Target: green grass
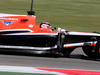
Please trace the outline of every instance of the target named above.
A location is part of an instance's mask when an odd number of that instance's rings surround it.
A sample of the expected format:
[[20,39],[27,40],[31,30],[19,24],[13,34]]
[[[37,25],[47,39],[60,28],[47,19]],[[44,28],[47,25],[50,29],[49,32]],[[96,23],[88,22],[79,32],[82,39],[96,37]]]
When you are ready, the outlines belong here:
[[0,75],[55,75],[53,74],[43,74],[31,73],[22,73],[10,72],[0,72]]
[[[95,31],[100,32],[100,0],[34,0],[34,11],[36,12],[37,20],[37,24],[40,24],[40,22],[46,21],[50,22],[53,27],[58,27],[65,28],[67,30],[82,31],[86,31],[90,32]],[[30,6],[31,0],[0,0],[0,13],[4,13],[19,14],[27,14],[26,11],[30,10]]]

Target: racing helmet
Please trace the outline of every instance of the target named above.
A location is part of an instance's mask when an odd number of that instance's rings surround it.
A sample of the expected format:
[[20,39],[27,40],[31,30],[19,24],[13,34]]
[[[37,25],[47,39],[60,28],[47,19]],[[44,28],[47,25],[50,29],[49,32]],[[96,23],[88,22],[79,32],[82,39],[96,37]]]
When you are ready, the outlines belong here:
[[50,23],[46,22],[42,22],[41,24],[40,22],[40,28],[46,28],[51,29],[51,27]]

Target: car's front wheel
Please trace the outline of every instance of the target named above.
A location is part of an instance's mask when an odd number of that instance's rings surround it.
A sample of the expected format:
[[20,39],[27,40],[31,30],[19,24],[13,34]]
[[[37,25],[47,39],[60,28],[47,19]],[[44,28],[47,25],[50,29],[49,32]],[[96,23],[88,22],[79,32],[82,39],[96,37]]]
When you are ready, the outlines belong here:
[[84,52],[87,56],[96,58],[100,58],[100,40],[98,40],[96,46],[90,46],[86,45],[88,46],[83,46],[82,48]]
[[95,52],[95,47],[93,46],[83,46],[82,48],[84,53],[89,57],[96,57]]
[[98,40],[96,45],[95,48],[95,54],[97,58],[100,58],[100,40]]

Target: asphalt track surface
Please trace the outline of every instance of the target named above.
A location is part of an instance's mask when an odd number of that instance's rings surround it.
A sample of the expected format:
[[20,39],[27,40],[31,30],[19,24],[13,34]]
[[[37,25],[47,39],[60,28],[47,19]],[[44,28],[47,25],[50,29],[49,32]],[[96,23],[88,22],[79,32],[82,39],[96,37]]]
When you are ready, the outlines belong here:
[[0,65],[15,66],[21,66],[32,67],[36,67],[49,68],[47,67],[52,68],[58,68],[73,69],[78,69],[93,70],[99,70],[100,72],[100,59],[90,58],[85,55],[81,49],[82,48],[77,48],[79,49],[75,49],[72,53],[70,57],[70,58],[61,57],[57,58],[50,55],[35,55],[31,52],[27,51],[28,52],[20,51],[7,50],[1,49],[0,52]]

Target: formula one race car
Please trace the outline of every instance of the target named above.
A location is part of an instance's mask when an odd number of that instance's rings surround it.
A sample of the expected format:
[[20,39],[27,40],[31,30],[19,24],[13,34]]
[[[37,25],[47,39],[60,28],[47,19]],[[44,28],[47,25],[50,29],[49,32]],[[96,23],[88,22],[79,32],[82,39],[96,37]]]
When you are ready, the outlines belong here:
[[22,50],[20,49],[26,50],[30,50],[34,51],[34,52],[39,54],[46,53],[57,54],[63,56],[69,56],[72,51],[76,48],[81,46],[84,52],[84,53],[90,57],[94,57],[99,58],[100,56],[100,34],[95,32],[93,33],[81,32],[71,31],[67,31],[63,29],[57,28],[55,30],[51,30],[50,28],[50,24],[46,25],[47,24],[43,24],[43,26],[36,24],[36,18],[35,13],[36,12],[32,11],[33,5],[33,0],[32,0],[31,9],[31,11],[28,11],[28,15],[16,16],[10,16],[0,17],[0,48],[7,49],[15,49]]

